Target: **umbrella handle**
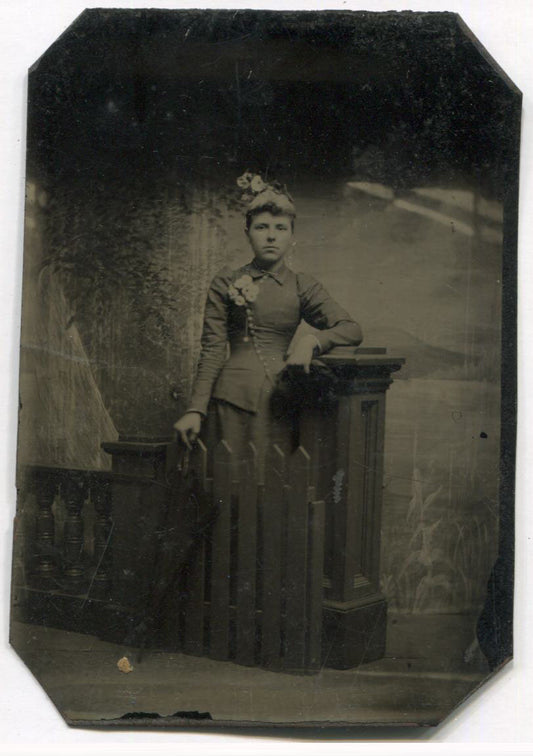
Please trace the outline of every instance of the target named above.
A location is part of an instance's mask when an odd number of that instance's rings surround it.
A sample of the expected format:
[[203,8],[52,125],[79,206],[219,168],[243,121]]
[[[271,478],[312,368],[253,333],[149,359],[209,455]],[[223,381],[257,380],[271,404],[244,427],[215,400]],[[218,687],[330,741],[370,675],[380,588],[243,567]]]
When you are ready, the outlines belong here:
[[177,469],[184,478],[189,470],[190,460],[190,456],[191,452],[188,448],[183,446],[180,449],[178,453],[177,464]]

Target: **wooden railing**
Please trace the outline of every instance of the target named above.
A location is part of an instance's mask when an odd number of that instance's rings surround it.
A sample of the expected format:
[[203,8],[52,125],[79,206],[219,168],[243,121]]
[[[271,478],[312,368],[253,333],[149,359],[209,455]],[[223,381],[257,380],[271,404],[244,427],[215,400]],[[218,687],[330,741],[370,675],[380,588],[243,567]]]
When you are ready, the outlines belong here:
[[[177,485],[156,486],[164,496],[159,503],[159,519],[150,537],[159,545],[149,557],[138,552],[140,572],[149,573],[149,580],[140,583],[135,607],[128,599],[128,592],[113,566],[113,547],[120,533],[114,533],[113,490],[132,483],[128,476],[112,473],[39,467],[31,470],[31,490],[37,504],[35,549],[26,590],[48,596],[51,604],[61,602],[60,616],[54,621],[46,610],[46,622],[75,629],[83,624],[74,607],[93,607],[92,629],[98,622],[98,606],[129,616],[124,625],[124,639],[137,646],[158,644],[217,659],[280,670],[306,672],[318,669],[321,662],[321,629],[324,540],[324,503],[316,500],[310,482],[310,457],[301,446],[288,461],[281,450],[273,446],[267,462],[270,473],[266,485],[258,484],[255,451],[251,445],[247,459],[236,461],[227,442],[222,440],[213,452],[212,477],[207,477],[207,450],[201,441],[176,473]],[[163,623],[169,625],[169,612],[173,623],[172,638],[165,640]],[[103,615],[96,633],[109,638]],[[93,519],[92,532],[87,531],[86,519]]]
[[[34,585],[78,594],[93,590],[97,596],[104,596],[111,585],[111,570],[112,550],[110,545],[112,529],[111,474],[103,471],[76,470],[56,467],[34,466],[28,470],[24,490],[28,507],[32,507],[35,526],[35,540],[25,558]],[[88,507],[93,510],[88,519],[84,510]],[[92,523],[91,531],[87,530],[86,520]]]
[[404,361],[385,357],[384,350],[354,352],[338,349],[323,358],[335,375],[335,398],[326,406],[303,403],[300,420],[300,448],[287,459],[277,446],[268,451],[265,485],[257,484],[257,461],[252,446],[245,460],[236,461],[226,440],[208,450],[200,440],[194,452],[182,458],[175,442],[120,441],[102,444],[113,460],[111,471],[91,471],[35,466],[20,474],[18,543],[23,540],[13,607],[23,620],[89,633],[129,646],[164,648],[278,670],[312,672],[322,665],[345,668],[381,657],[385,649],[386,599],[379,591],[379,562],[385,395],[393,373]]
[[12,601],[13,616],[24,621],[98,635],[122,643],[127,633],[129,610],[118,599],[114,588],[120,567],[115,563],[113,551],[117,541],[114,530],[113,497],[117,485],[127,484],[147,493],[150,481],[104,471],[42,466],[36,465],[19,471],[19,503],[16,522]]

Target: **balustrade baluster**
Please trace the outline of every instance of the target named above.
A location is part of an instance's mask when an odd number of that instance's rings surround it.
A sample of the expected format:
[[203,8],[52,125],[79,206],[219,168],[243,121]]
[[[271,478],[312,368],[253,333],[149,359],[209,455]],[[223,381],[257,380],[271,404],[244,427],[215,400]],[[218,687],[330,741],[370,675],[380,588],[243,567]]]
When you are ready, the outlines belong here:
[[81,478],[74,475],[65,481],[62,487],[62,494],[67,513],[64,529],[64,558],[65,562],[64,575],[68,587],[78,592],[84,579],[83,548],[84,541],[83,536],[84,527],[81,513],[84,501],[85,487]]
[[55,554],[55,522],[52,507],[57,490],[57,483],[49,477],[38,477],[35,482],[35,490],[38,507],[36,522],[36,534],[37,560],[36,573],[39,581],[49,582],[57,572],[57,566]]
[[95,571],[93,579],[93,584],[99,592],[106,593],[111,587],[111,564],[112,560],[111,537],[113,524],[111,514],[111,481],[107,479],[101,479],[96,481],[91,489],[91,499],[94,505],[96,516],[94,527],[95,561]]

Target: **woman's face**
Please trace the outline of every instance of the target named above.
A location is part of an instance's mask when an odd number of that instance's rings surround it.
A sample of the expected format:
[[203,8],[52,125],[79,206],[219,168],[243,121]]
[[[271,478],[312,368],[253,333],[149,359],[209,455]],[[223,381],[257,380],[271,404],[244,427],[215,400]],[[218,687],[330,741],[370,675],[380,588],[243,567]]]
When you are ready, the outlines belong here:
[[253,217],[249,228],[246,232],[257,262],[262,268],[270,268],[283,258],[291,245],[293,234],[291,217],[287,215],[273,215],[269,212],[263,212]]

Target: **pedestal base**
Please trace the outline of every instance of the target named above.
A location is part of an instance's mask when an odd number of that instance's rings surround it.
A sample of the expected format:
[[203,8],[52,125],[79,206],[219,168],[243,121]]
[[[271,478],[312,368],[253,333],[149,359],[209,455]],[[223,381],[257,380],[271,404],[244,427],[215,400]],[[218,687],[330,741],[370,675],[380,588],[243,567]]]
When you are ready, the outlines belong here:
[[377,660],[383,657],[385,653],[387,610],[387,602],[382,598],[374,603],[362,606],[341,608],[336,602],[324,601],[323,618],[323,666],[338,669],[349,669],[364,663]]

